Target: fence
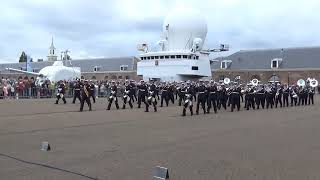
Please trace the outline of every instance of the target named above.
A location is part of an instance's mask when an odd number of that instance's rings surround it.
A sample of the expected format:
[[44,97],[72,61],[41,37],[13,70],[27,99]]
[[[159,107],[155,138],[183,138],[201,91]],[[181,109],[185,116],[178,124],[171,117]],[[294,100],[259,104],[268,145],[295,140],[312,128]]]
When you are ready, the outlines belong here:
[[[57,89],[44,88],[38,87],[34,87],[36,88],[26,88],[22,90],[16,90],[13,92],[10,91],[12,90],[8,90],[8,95],[5,97],[3,92],[1,88],[0,95],[0,99],[31,99],[50,98],[56,98],[57,90]],[[96,89],[95,94],[96,92],[96,96],[101,97],[106,97],[110,95],[110,90],[108,89]],[[67,89],[65,95],[66,99],[67,98],[73,97],[74,92],[73,88],[71,89]]]

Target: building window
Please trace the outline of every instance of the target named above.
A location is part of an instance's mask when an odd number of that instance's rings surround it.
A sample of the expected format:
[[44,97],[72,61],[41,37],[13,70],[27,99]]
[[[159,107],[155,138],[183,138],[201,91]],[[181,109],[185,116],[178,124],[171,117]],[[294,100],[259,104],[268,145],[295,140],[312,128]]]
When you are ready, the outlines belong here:
[[165,56],[165,59],[169,59],[169,56]]
[[183,55],[183,59],[187,59],[189,57],[187,55]]
[[164,56],[160,56],[160,59],[164,59]]
[[175,59],[175,56],[173,55],[171,55],[171,59]]
[[191,59],[191,55],[190,56],[189,54],[188,59]]
[[155,56],[155,59],[159,59],[159,56]]
[[272,59],[271,62],[271,68],[274,69],[279,68],[280,64],[281,64],[282,60],[281,58],[274,58],[276,59]]
[[54,49],[52,54],[54,55],[55,54]]
[[222,61],[221,62],[221,67],[219,68],[224,69],[225,69],[229,68],[232,62],[231,60],[224,60]]
[[101,70],[101,66],[94,66],[93,71],[96,72]]
[[192,70],[198,70],[198,66],[192,66]]
[[176,57],[180,59],[181,57],[181,55],[177,55]]
[[278,61],[274,60],[272,60],[271,68],[278,68]]
[[130,79],[130,76],[125,76],[125,79]]
[[147,57],[148,60],[150,60],[150,57]]
[[154,56],[151,56],[151,59],[154,59]]
[[140,57],[141,60],[144,60],[144,57]]
[[197,61],[199,58],[199,56],[196,56]]
[[226,69],[226,62],[222,61],[221,64],[221,69]]
[[128,65],[124,65],[120,66],[120,71],[127,71],[128,69]]

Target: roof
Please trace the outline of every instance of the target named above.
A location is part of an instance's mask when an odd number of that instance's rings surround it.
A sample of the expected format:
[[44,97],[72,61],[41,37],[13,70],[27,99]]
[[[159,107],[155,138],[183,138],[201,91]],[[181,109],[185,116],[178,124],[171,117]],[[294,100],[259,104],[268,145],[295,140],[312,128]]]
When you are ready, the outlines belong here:
[[[136,69],[136,64],[137,60],[136,58],[132,56],[133,57],[127,57],[107,58],[86,59],[72,60],[71,62],[73,67],[79,67],[81,68],[81,72],[92,72],[94,71],[94,67],[96,66],[100,67],[100,71],[118,71],[120,70],[120,66],[125,65],[129,66],[128,67],[127,71],[135,71]],[[8,64],[0,64],[0,71],[6,71],[5,68],[10,67],[8,68],[13,68],[17,69],[24,68],[26,67],[26,63],[12,63]],[[31,65],[33,69],[37,69],[39,70],[47,66],[51,66],[54,62],[55,61],[44,61],[42,62],[35,62],[31,63]]]
[[212,62],[212,69],[220,69],[220,65],[221,61],[226,60],[231,60],[232,62],[228,69],[232,70],[249,69],[271,69],[271,60],[278,58],[282,59],[281,65],[280,65],[279,69],[284,69],[307,68],[320,68],[320,47],[302,47],[300,48],[287,48],[271,49],[249,50],[242,50],[235,53],[229,56],[216,58],[217,62]]

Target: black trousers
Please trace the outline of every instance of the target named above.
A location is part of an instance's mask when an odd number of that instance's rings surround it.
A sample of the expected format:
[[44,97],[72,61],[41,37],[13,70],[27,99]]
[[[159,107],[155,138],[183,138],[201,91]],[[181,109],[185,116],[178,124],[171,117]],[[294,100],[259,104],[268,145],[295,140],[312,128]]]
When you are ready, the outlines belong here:
[[185,97],[184,93],[178,93],[179,98],[178,101],[178,105],[181,106],[182,102],[185,98]]
[[59,100],[62,99],[63,100],[64,104],[66,104],[66,100],[64,96],[64,94],[62,98],[60,97],[62,96],[58,95],[57,96],[56,104],[58,104]]
[[295,105],[296,106],[297,106],[298,100],[297,98],[293,98],[292,95],[290,99],[291,99],[291,106]]
[[[183,111],[182,116],[185,116],[186,114],[186,110],[188,107],[189,106],[189,108],[191,116],[193,115],[193,105],[189,105],[189,103],[189,102],[185,103],[184,103],[183,107]],[[192,101],[191,99],[190,101]]]
[[155,113],[157,110],[157,106],[156,108],[157,102],[157,101],[154,95],[153,99],[154,97],[154,102],[150,101],[149,100],[147,104],[149,105],[146,105],[146,112],[149,112],[149,107],[151,104],[154,108]]
[[75,92],[74,94],[72,103],[75,103],[76,99],[78,98],[81,103],[81,99],[80,92]]
[[139,93],[138,96],[138,108],[142,107],[141,106],[142,101],[145,105],[146,107],[146,109],[147,109],[149,105],[147,101],[146,100],[146,96],[144,92],[143,93]]
[[235,93],[234,93],[230,95],[231,105],[231,111],[232,113],[236,105],[237,107],[237,111],[241,110],[240,109],[240,95]]
[[313,105],[314,103],[314,94],[309,94],[308,99],[308,103],[310,106],[310,101]]
[[133,108],[132,102],[132,98],[129,96],[125,97],[123,99],[123,105],[122,109],[125,109],[126,108],[126,104],[128,103],[131,109],[132,108]]
[[196,113],[199,114],[199,109],[200,103],[203,110],[204,114],[206,114],[206,109],[205,104],[207,99],[206,98],[206,94],[204,93],[199,93],[198,96],[197,102]]
[[220,111],[221,107],[222,106],[226,111],[226,97],[222,96],[218,96],[217,99],[217,107]]
[[88,98],[91,98],[92,96],[93,102],[94,104],[96,101],[95,97],[95,93],[94,92],[90,92],[90,97]]
[[265,94],[256,94],[256,101],[257,109],[261,108],[260,107],[260,104],[261,106],[264,110],[266,97]]
[[169,101],[169,96],[168,91],[162,91],[161,98],[161,102],[160,106],[163,107],[163,101],[165,101],[167,107],[168,107]]
[[280,95],[276,96],[276,97],[275,101],[276,99],[275,105],[276,109],[278,107],[278,103],[279,103],[281,108],[282,106],[282,95]]
[[273,95],[267,95],[266,98],[266,106],[267,110],[269,107],[269,105],[272,110],[274,104],[274,100]]
[[208,106],[207,109],[207,113],[210,113],[211,108],[213,107],[215,113],[217,113],[217,97],[216,93],[211,93],[208,95],[207,106]]
[[115,105],[117,109],[119,109],[118,100],[118,98],[116,97],[111,98],[113,99],[109,99],[109,103],[107,109],[108,110],[110,110],[112,103],[115,102]]
[[283,107],[286,107],[284,106],[288,107],[289,105],[289,101],[288,103],[289,99],[289,94],[283,94]]
[[93,110],[92,109],[90,99],[90,98],[86,96],[82,98],[80,102],[80,111],[83,111],[84,103],[85,102],[86,102],[89,108],[89,111]]
[[251,108],[255,109],[255,107],[254,96],[250,94],[251,95],[246,95],[247,99],[246,108],[248,111],[250,107]]

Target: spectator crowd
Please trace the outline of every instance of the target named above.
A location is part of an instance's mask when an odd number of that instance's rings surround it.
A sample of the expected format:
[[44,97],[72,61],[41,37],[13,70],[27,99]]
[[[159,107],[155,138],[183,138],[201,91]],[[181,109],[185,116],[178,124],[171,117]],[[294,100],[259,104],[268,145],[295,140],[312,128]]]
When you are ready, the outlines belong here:
[[[41,98],[55,98],[56,96],[58,83],[55,82],[51,82],[48,80],[41,84],[42,85],[37,84],[35,80],[31,79],[2,79],[0,82],[0,99],[18,99]],[[97,93],[96,96],[103,97],[107,96],[109,94],[108,92],[109,87],[108,89],[109,84],[108,81],[95,81],[91,83],[94,83],[96,88],[95,92]],[[66,87],[66,97],[71,97],[73,96],[75,81],[64,81],[64,83]]]

